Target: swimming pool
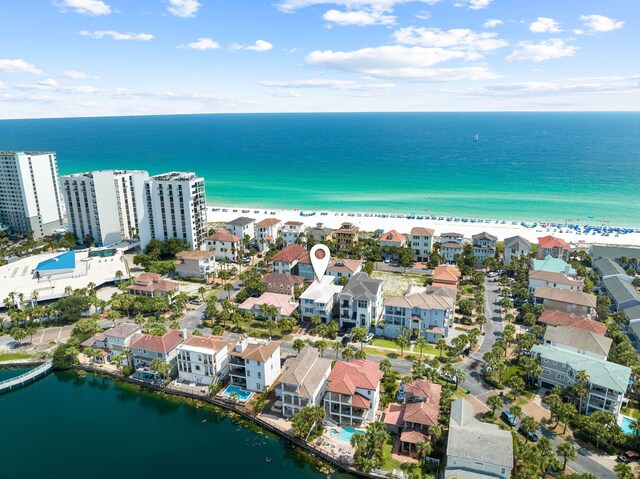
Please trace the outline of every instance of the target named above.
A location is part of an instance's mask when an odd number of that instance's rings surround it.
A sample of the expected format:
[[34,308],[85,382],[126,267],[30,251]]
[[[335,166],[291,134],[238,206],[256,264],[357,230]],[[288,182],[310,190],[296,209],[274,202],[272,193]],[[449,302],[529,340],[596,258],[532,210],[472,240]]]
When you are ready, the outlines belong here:
[[253,393],[245,390],[238,386],[234,385],[230,385],[221,393],[223,396],[230,397],[234,393],[241,402],[246,402],[250,398]]
[[113,249],[105,249],[103,250],[94,250],[89,252],[89,257],[111,257],[115,255],[117,250]]
[[348,428],[342,428],[336,429],[338,428],[333,428],[329,431],[332,436],[337,436],[339,440],[350,443],[353,436],[357,434],[364,434],[364,432],[359,430]]
[[633,435],[634,433],[632,429],[631,430],[631,425],[634,421],[634,420],[628,417],[623,417],[622,420],[620,427],[621,427],[622,431],[624,434]]

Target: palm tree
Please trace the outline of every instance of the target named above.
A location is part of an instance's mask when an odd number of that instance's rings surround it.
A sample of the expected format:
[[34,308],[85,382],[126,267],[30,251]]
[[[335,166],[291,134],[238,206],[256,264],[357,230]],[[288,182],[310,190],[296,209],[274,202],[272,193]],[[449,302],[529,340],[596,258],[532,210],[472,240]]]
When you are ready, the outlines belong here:
[[266,319],[268,317],[269,309],[269,305],[265,303],[264,303],[260,305],[258,309],[260,314]]
[[619,479],[635,479],[636,476],[631,468],[628,464],[623,463],[619,463],[614,466],[614,471]]
[[525,435],[525,445],[529,440],[529,433],[534,432],[538,427],[538,422],[531,416],[526,416],[522,421],[520,427]]
[[428,343],[424,337],[421,336],[416,339],[415,343],[415,347],[419,348],[420,354],[420,359],[422,359],[423,355],[423,349],[428,346]]
[[273,328],[274,330],[277,324],[276,323],[276,322],[270,319],[265,322],[265,326],[269,332],[269,335],[272,336],[273,334]]
[[335,357],[337,360],[339,352],[342,348],[341,343],[338,341],[334,341],[332,344],[332,348],[335,352]]
[[322,319],[319,315],[315,315],[311,317],[311,321],[314,326],[316,327],[320,325],[322,321]]
[[39,294],[40,293],[36,290],[33,290],[31,294],[31,297],[33,301],[34,305],[37,305],[37,301]]
[[579,399],[579,411],[582,412],[583,398],[589,394],[589,377],[584,370],[579,370],[576,375],[576,382],[573,386],[573,393],[575,397]]
[[519,405],[515,404],[510,407],[509,412],[514,416],[519,419],[521,418],[523,413],[521,408]]
[[328,344],[327,341],[323,340],[317,340],[314,345],[316,349],[320,352],[321,356],[322,358],[323,356],[324,350],[328,348]]
[[121,270],[117,270],[115,273],[115,278],[119,281],[121,280],[124,275],[122,271]]
[[398,336],[395,340],[396,343],[399,347],[401,351],[401,356],[405,355],[404,354],[404,349],[410,346],[410,341],[404,336]]
[[438,339],[436,343],[436,347],[440,350],[440,356],[441,358],[444,350],[447,346],[446,340],[442,338],[440,339]]
[[202,286],[198,288],[198,293],[201,295],[202,301],[205,301],[205,293],[207,292],[207,288],[204,286]]
[[426,456],[428,456],[432,451],[433,447],[432,443],[422,440],[417,443],[416,444],[416,451],[420,460],[424,462],[426,460]]
[[342,357],[348,362],[355,357],[355,355],[354,351],[350,347],[346,347],[342,352]]
[[496,415],[495,414],[496,409],[502,407],[503,403],[502,398],[498,395],[491,395],[487,400],[487,406],[491,409],[492,415]]
[[456,389],[457,389],[460,382],[464,382],[466,378],[466,370],[462,368],[458,367],[454,367],[452,371],[452,374],[455,378],[455,383]]
[[301,350],[305,347],[305,343],[302,339],[298,338],[293,341],[293,347],[297,352],[299,354]]
[[355,359],[360,360],[365,360],[367,357],[367,353],[362,349],[358,349],[355,353],[354,355]]
[[360,326],[362,327],[356,327],[352,328],[351,333],[352,340],[356,342],[360,342],[361,350],[363,347],[363,342],[366,338],[368,333],[366,327]]
[[431,436],[434,442],[437,442],[442,435],[442,430],[441,426],[437,425],[434,425],[429,427],[429,433]]

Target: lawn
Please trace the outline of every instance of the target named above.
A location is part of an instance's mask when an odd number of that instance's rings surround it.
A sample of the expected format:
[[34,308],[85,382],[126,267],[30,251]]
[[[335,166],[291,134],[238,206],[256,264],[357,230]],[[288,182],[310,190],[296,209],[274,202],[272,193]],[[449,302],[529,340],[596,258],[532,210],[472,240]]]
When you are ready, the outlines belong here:
[[640,419],[640,408],[639,410],[640,405],[634,401],[630,401],[629,404],[630,407],[624,407],[621,409],[621,413],[627,416],[631,417],[635,419]]
[[473,296],[474,292],[474,286],[472,285],[465,285],[461,286],[462,293],[464,294]]
[[[399,347],[395,341],[388,339],[376,338],[372,341],[371,345],[375,346],[380,347],[388,348],[400,351]],[[438,349],[430,344],[423,348],[422,352],[423,356],[426,355],[439,355],[440,353]],[[420,350],[416,347],[414,347],[414,351],[410,353],[416,356],[420,356]],[[409,348],[405,348],[405,355],[409,352]]]
[[374,346],[395,349],[399,350],[400,349],[398,345],[392,340],[379,338],[375,338],[372,342],[371,344]]
[[31,355],[28,354],[23,352],[19,352],[17,353],[6,353],[0,354],[0,362],[7,361],[11,361],[25,359],[30,359]]
[[520,367],[516,365],[509,365],[504,373],[501,377],[501,381],[504,385],[508,380],[509,378],[515,374],[519,374],[521,371]]
[[393,471],[394,469],[399,471],[403,463],[400,461],[396,460],[391,457],[391,453],[393,449],[393,439],[391,439],[384,447],[383,449],[385,460],[381,468],[388,471]]

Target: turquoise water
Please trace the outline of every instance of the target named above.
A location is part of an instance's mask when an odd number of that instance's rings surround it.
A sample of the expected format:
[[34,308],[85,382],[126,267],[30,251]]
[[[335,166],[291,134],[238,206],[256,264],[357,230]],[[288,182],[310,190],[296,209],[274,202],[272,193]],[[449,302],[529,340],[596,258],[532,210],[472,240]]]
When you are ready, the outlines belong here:
[[25,373],[29,371],[30,368],[23,368],[19,369],[4,369],[0,370],[0,381],[3,381],[7,379],[10,379]]
[[[0,424],[0,452],[3,459],[0,478],[95,479],[110,479],[117,477],[149,479],[205,477],[233,477],[295,479],[323,479],[327,475],[314,471],[308,457],[289,447],[279,439],[231,418],[210,407],[195,407],[175,398],[165,398],[128,385],[89,375],[83,378],[68,372],[52,374],[24,388],[0,396],[0,408],[3,412]],[[333,478],[345,477],[331,474]]]
[[[112,168],[139,168],[158,173],[176,169],[193,170],[205,177],[208,200],[215,204],[347,211],[408,212],[523,220],[564,220],[640,227],[640,197],[637,179],[640,175],[640,113],[346,113],[342,114],[265,114],[201,115],[0,121],[0,149],[41,149],[58,151],[60,173]],[[480,141],[472,141],[477,132]]]
[[621,425],[622,432],[625,434],[631,435],[635,434],[631,428],[631,424],[635,421],[630,418],[626,417],[623,417]]
[[236,393],[238,397],[241,401],[245,402],[251,397],[252,393],[243,389],[238,386],[234,385],[230,385],[223,391],[222,395],[230,397],[232,393]]
[[342,441],[344,441],[350,443],[353,436],[357,434],[365,434],[363,433],[365,432],[349,428],[343,427],[338,429],[338,439]]

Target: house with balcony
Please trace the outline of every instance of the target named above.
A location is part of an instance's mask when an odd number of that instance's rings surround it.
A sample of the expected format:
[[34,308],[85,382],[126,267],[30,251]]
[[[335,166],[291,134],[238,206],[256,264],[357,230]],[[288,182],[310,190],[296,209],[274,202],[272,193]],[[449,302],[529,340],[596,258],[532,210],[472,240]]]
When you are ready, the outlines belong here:
[[189,337],[177,347],[177,362],[178,378],[189,383],[194,383],[198,385],[208,385],[215,384],[225,379],[228,373],[228,364],[229,360],[228,349],[233,346],[220,336],[192,336]]
[[446,261],[450,263],[454,262],[457,256],[463,253],[463,245],[464,235],[453,232],[443,233],[440,237],[440,246],[439,253]]
[[366,360],[356,360],[351,362],[337,361],[327,379],[327,388],[323,403],[325,411],[325,417],[340,425],[353,426],[357,427],[362,426],[365,421],[374,421],[380,400],[380,385],[383,374],[377,362]]
[[385,410],[383,420],[390,432],[397,436],[398,451],[403,454],[417,456],[416,444],[422,441],[429,442],[431,439],[430,428],[438,425],[441,394],[442,386],[423,379],[418,379],[405,384],[405,392],[404,401],[400,403],[390,403]]
[[543,259],[547,256],[550,256],[568,261],[571,248],[569,244],[562,239],[549,235],[538,238],[538,251],[537,253],[538,259]]
[[486,258],[495,257],[497,241],[497,237],[486,232],[482,232],[472,236],[473,255],[474,255],[479,263],[482,263]]
[[260,340],[252,338],[243,338],[229,350],[229,373],[230,383],[252,392],[264,392],[273,385],[281,373],[280,350],[281,342]]
[[203,249],[204,249],[213,253],[216,260],[227,260],[233,262],[238,262],[238,260],[244,250],[244,247],[242,237],[224,231],[220,231],[212,235],[204,238]]
[[348,259],[336,258],[338,259],[331,260],[326,270],[326,274],[332,276],[337,279],[342,278],[346,278],[350,279],[354,275],[362,270],[363,262],[362,260],[354,259]]
[[341,224],[340,228],[333,232],[333,241],[337,244],[339,251],[349,252],[358,241],[358,234],[359,228],[349,222],[345,222]]
[[103,332],[95,335],[85,341],[80,345],[84,348],[95,348],[103,350],[104,354],[100,357],[102,361],[110,361],[114,355],[122,352],[130,347],[132,340],[141,334],[141,329],[139,325],[131,323],[122,323],[114,327],[110,328]]
[[231,234],[239,237],[243,240],[247,235],[250,241],[255,240],[255,228],[256,220],[252,218],[246,217],[240,217],[226,223],[226,230]]
[[614,312],[621,312],[629,308],[640,305],[640,294],[630,282],[634,279],[630,276],[626,275],[624,276],[615,276],[609,277],[601,281],[600,288],[604,294],[610,298],[611,302],[611,310]]
[[[640,248],[635,247],[611,246],[591,245],[590,252],[592,258],[592,262],[602,258],[608,258],[620,262],[620,265],[625,269],[631,268],[635,267],[636,271],[640,272]],[[621,261],[621,259],[625,260],[627,261]]]
[[534,259],[532,262],[532,270],[540,271],[553,272],[564,274],[570,276],[576,276],[576,271],[567,262],[560,258],[555,258],[548,254],[544,259]]
[[456,298],[456,291],[449,288],[429,286],[425,288],[418,288],[422,291],[411,290],[403,296],[388,296],[384,298],[384,336],[395,338],[400,335],[405,327],[410,330],[417,330],[428,342],[433,343],[448,336],[449,328],[453,321]]
[[288,359],[284,365],[284,371],[276,386],[275,394],[282,402],[282,412],[284,417],[290,418],[306,406],[320,406],[328,385],[326,381],[331,371],[331,359],[323,358],[318,350],[306,345],[295,358]]
[[560,311],[550,310],[545,310],[538,319],[538,322],[550,326],[563,326],[581,329],[605,336],[607,332],[607,326],[603,323],[589,318]]
[[[300,304],[292,298],[294,297],[288,295],[275,293],[265,292],[259,298],[251,297],[248,298],[237,307],[243,312],[250,312],[256,318],[264,318],[276,320],[285,317],[290,317]],[[265,309],[269,307],[273,307],[276,314],[273,315]]]
[[277,273],[269,273],[262,277],[260,281],[266,285],[265,292],[287,295],[291,297],[294,297],[296,289],[303,287],[305,279],[303,277],[289,274]]
[[170,297],[179,292],[179,283],[169,280],[163,279],[160,274],[146,272],[133,279],[132,283],[127,288],[130,295],[143,296],[152,298],[157,297]]
[[315,281],[301,294],[299,299],[301,316],[304,321],[310,321],[312,317],[319,316],[323,323],[327,324],[334,318],[337,313],[338,298],[344,287],[335,284],[332,276],[325,275],[320,282]]
[[524,256],[529,256],[531,252],[531,246],[530,242],[526,239],[520,236],[515,236],[504,239],[504,244],[505,244],[503,261],[504,265],[509,265],[513,258]]
[[620,412],[622,401],[629,385],[629,381],[631,374],[631,368],[604,360],[550,345],[535,345],[531,351],[532,355],[539,356],[542,369],[538,381],[539,386],[548,389],[558,386],[563,388],[574,385],[577,381],[577,375],[578,371],[584,371],[589,379],[589,396],[581,401],[575,401],[580,413],[590,414],[596,411],[608,411],[617,416]]
[[599,359],[606,360],[612,344],[612,339],[583,329],[560,326],[554,326],[552,327],[547,327],[544,336],[543,344],[552,346]]
[[534,296],[536,303],[541,304],[547,309],[561,311],[586,317],[592,317],[595,315],[596,301],[596,296],[582,292],[548,286],[540,286],[535,289]]
[[447,441],[446,462],[444,473],[444,479],[510,479],[514,464],[513,439],[511,431],[503,430],[496,424],[488,423],[477,420],[471,403],[462,397],[452,402]]
[[276,218],[265,218],[255,224],[256,238],[259,250],[263,251],[269,248],[270,245],[275,243],[281,233],[282,227],[282,222]]
[[297,274],[298,270],[297,266],[300,258],[306,254],[307,252],[303,246],[296,244],[292,244],[284,248],[272,257],[273,272],[284,274]]
[[360,272],[351,277],[347,285],[343,288],[338,297],[339,307],[339,319],[340,327],[350,328],[363,326],[368,329],[376,325],[383,315],[383,281],[370,278],[366,273]]
[[401,248],[406,246],[407,242],[406,236],[398,232],[395,229],[382,233],[378,239],[378,243],[381,249],[383,259],[384,258],[397,258],[397,254],[392,251],[396,248]]
[[582,291],[584,284],[584,280],[568,276],[561,273],[536,270],[530,270],[528,274],[528,278],[529,292],[534,293],[536,289],[541,286],[555,287],[556,288],[567,289],[571,291]]
[[432,229],[420,227],[412,227],[409,237],[408,246],[412,249],[415,261],[420,262],[427,262],[432,251],[433,244],[434,230]]
[[187,337],[186,330],[170,330],[160,336],[145,334],[139,335],[133,338],[130,344],[130,348],[134,369],[141,370],[150,367],[153,360],[160,359],[162,362],[171,366],[169,376],[174,376],[176,371],[177,353],[177,348]]
[[174,269],[177,275],[181,278],[208,278],[215,273],[217,269],[216,254],[212,251],[190,250],[180,252],[176,254],[176,260],[174,263]]
[[295,244],[302,231],[304,225],[302,222],[294,221],[289,221],[284,223],[282,230],[282,234],[285,246]]
[[318,243],[333,240],[333,234],[334,230],[330,228],[325,227],[323,223],[317,223],[315,227],[311,228],[307,233],[308,238],[310,238],[314,243]]

